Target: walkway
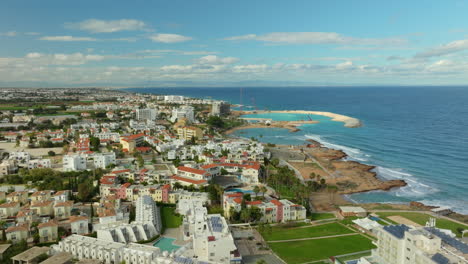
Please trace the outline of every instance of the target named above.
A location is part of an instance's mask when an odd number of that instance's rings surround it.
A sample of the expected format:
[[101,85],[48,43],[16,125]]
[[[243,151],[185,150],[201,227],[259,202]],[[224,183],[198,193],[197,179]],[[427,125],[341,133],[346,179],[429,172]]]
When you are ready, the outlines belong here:
[[358,233],[351,233],[349,234],[344,234],[328,236],[317,237],[303,238],[296,239],[282,240],[266,241],[269,243],[274,243],[291,242],[299,241],[312,240],[316,240],[321,239],[332,238],[348,236],[361,235]]

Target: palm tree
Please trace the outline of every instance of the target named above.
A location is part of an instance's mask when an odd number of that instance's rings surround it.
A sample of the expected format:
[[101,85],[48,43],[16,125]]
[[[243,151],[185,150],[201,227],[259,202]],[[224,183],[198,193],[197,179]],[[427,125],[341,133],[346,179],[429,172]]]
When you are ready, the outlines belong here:
[[256,185],[253,189],[254,194],[255,192],[255,197],[257,197],[259,192],[260,192],[260,189],[258,185]]
[[262,196],[264,199],[265,195],[266,191],[267,193],[267,187],[263,185],[263,186],[260,187],[260,191],[262,192]]

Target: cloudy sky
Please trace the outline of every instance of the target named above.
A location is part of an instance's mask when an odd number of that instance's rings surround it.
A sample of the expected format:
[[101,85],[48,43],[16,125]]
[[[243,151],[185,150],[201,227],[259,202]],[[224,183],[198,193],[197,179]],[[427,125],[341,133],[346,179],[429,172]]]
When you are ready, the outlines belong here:
[[336,1],[332,0],[312,1],[239,0],[235,1],[207,0],[167,1],[113,0],[47,1],[2,0],[0,6],[0,86],[120,86],[124,86],[258,85],[468,85],[468,0],[448,1]]

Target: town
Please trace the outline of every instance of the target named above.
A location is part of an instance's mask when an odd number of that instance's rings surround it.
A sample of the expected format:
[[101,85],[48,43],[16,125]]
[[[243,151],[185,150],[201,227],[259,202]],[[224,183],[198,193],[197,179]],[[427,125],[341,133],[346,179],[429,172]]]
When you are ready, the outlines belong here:
[[337,187],[320,177],[298,178],[295,169],[279,154],[278,145],[262,143],[256,138],[240,138],[224,133],[249,122],[233,114],[231,102],[174,95],[143,94],[113,89],[86,88],[82,89],[5,89],[0,90],[0,229],[1,234],[0,263],[124,263],[128,264],[179,263],[258,263],[376,263],[468,263],[467,224],[445,216],[453,212],[446,208],[419,208],[415,211],[395,210],[384,205],[369,207],[354,204],[330,205],[332,209],[318,210],[310,194],[335,195]]

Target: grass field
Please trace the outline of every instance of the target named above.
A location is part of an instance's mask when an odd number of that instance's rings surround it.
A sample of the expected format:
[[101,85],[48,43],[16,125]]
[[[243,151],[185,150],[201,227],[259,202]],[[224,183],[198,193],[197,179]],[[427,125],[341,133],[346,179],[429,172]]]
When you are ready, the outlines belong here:
[[370,240],[358,234],[355,235],[342,237],[313,240],[307,240],[291,242],[275,243],[270,243],[269,246],[277,255],[289,264],[302,263],[317,260],[327,259],[331,256],[333,256],[357,252],[371,249],[375,247]]
[[294,228],[290,228],[277,226],[272,227],[272,232],[267,234],[262,232],[262,235],[266,241],[282,240],[295,239],[316,237],[336,235],[353,233],[352,231],[345,227],[337,223],[331,223],[315,226]]
[[312,213],[308,218],[312,220],[312,221],[319,220],[330,219],[335,218],[335,214],[331,213]]
[[162,224],[163,228],[174,228],[179,227],[182,223],[182,216],[179,216],[175,214],[175,207],[163,206],[161,209],[161,214]]
[[[381,217],[384,218],[389,221],[388,216],[393,216],[398,215],[406,218],[414,222],[423,226],[424,226],[431,216],[427,214],[423,213],[409,212],[378,212],[380,213],[376,213]],[[461,228],[468,229],[468,225],[464,225],[456,223],[447,219],[437,218],[436,222],[436,226],[439,228],[452,230],[458,237],[461,237],[461,233],[456,229]],[[390,219],[390,222],[394,222],[392,221]]]

